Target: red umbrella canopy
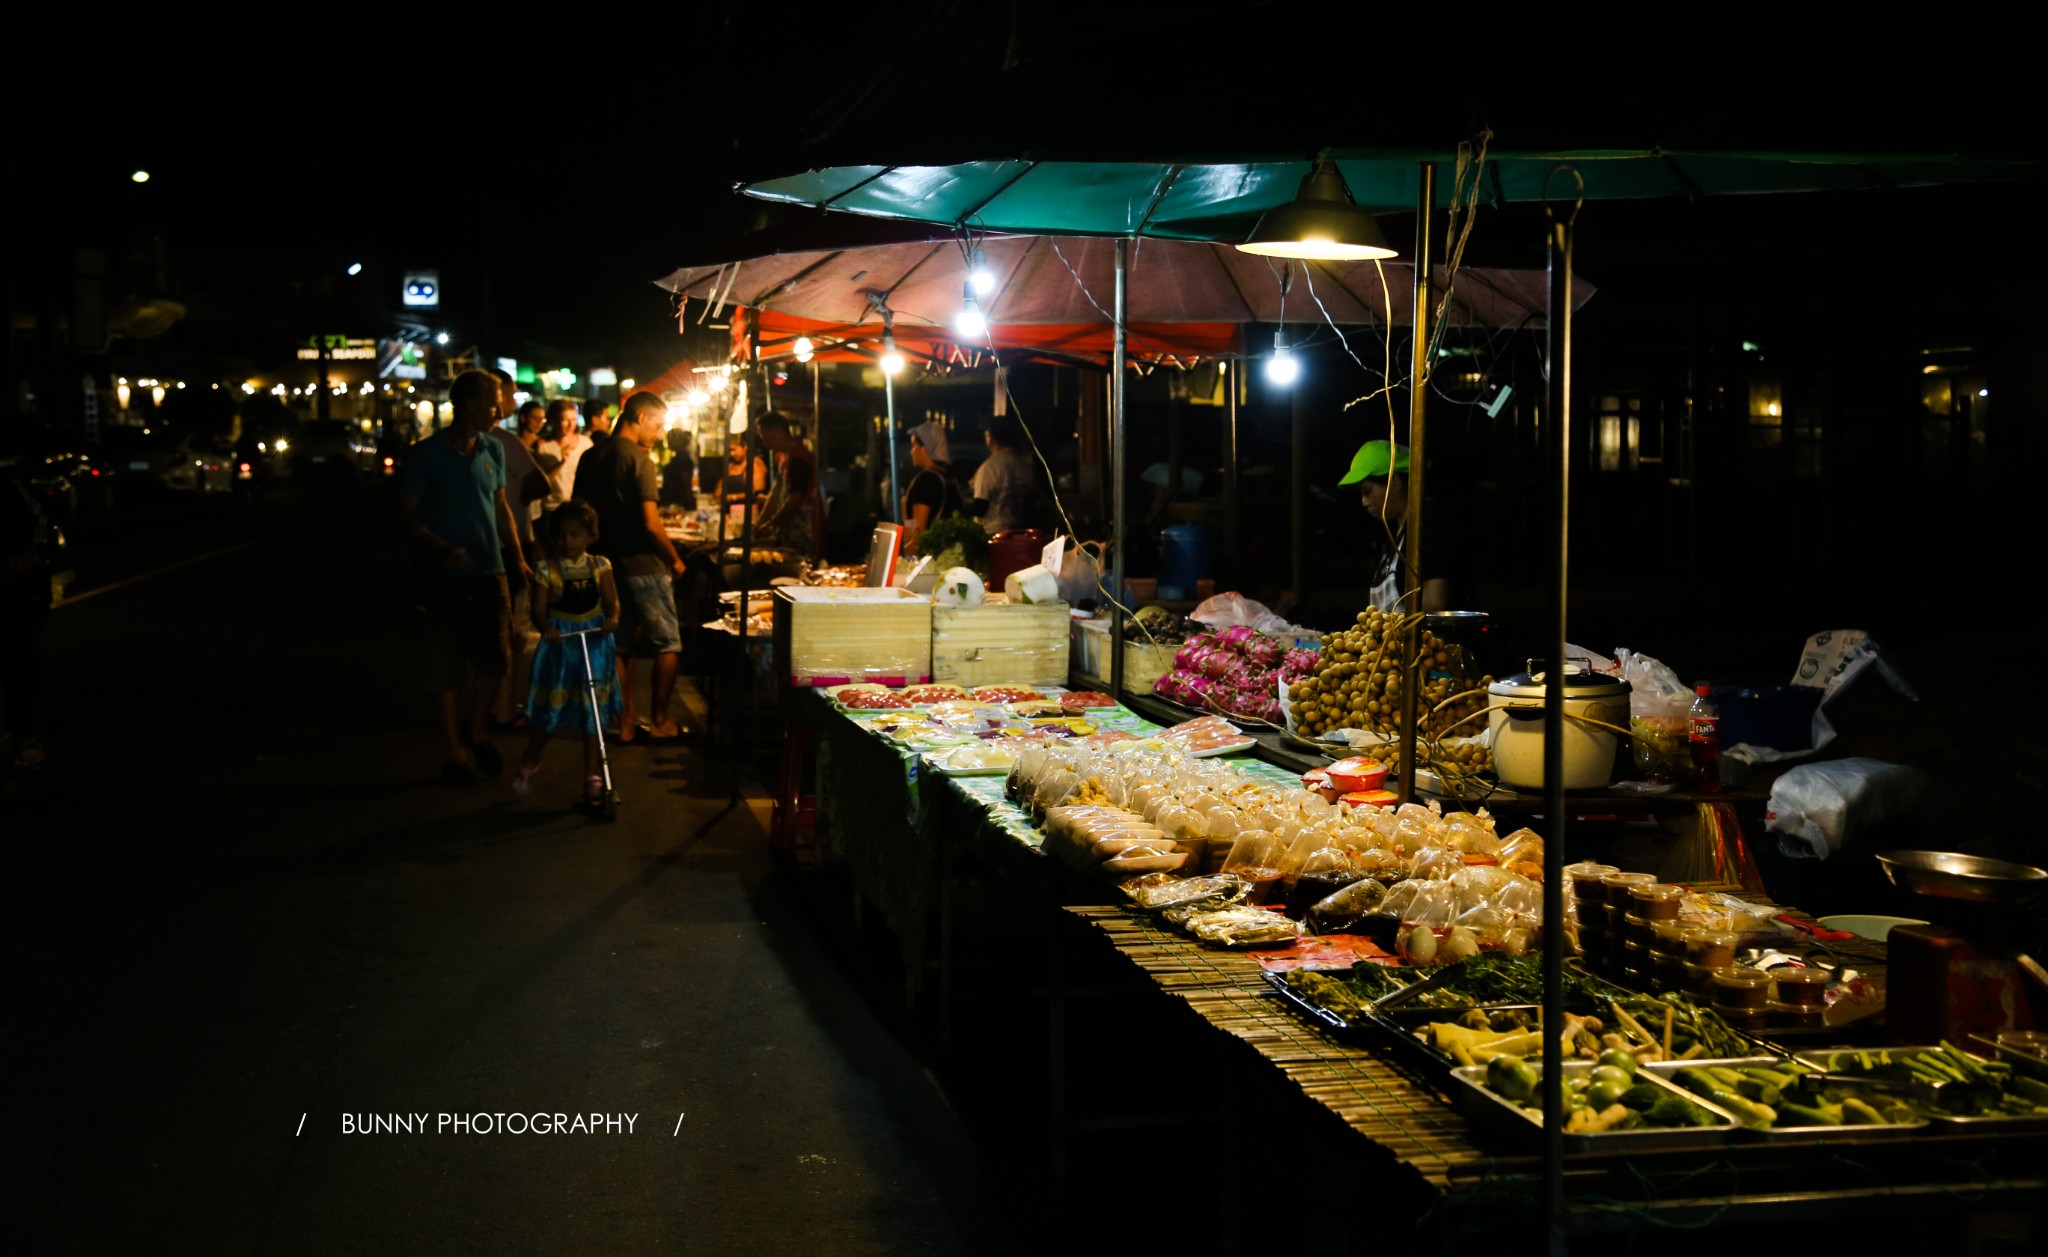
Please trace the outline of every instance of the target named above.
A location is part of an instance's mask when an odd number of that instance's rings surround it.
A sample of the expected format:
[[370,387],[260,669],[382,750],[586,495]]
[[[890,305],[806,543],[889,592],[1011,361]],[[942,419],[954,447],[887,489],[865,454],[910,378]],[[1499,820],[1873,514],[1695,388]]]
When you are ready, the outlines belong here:
[[[1114,284],[1114,240],[1099,237],[987,236],[969,241],[906,223],[905,239],[846,247],[804,248],[677,270],[657,283],[671,292],[842,324],[879,323],[878,305],[886,305],[899,331],[910,326],[950,326],[963,307],[972,251],[978,249],[994,285],[976,298],[989,324],[1002,334],[1033,326],[1108,324]],[[1131,324],[1226,323],[1288,323],[1397,326],[1410,322],[1411,267],[1403,262],[1281,262],[1207,242],[1142,238],[1130,242],[1128,317]],[[1543,271],[1462,267],[1446,297],[1446,269],[1436,267],[1431,282],[1444,320],[1452,326],[1509,327],[1540,319],[1547,284]],[[1574,307],[1591,298],[1593,287],[1575,279]]]

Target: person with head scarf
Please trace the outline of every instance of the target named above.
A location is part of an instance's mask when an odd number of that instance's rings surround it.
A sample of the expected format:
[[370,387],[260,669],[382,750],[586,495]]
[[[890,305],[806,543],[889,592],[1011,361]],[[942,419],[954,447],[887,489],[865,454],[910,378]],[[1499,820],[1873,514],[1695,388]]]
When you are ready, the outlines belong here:
[[911,460],[918,470],[904,490],[902,506],[903,542],[905,553],[913,553],[918,536],[938,520],[964,510],[964,500],[951,474],[950,448],[946,431],[934,422],[927,422],[910,431]]

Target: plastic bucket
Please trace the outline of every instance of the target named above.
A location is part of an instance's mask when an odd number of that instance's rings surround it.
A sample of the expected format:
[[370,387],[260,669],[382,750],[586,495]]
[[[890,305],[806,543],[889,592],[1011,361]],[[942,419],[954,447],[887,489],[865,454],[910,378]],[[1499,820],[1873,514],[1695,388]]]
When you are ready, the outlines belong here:
[[1207,525],[1191,523],[1179,523],[1163,528],[1161,536],[1161,562],[1158,596],[1170,600],[1184,600],[1194,597],[1198,580],[1214,577],[1217,545],[1215,529]]

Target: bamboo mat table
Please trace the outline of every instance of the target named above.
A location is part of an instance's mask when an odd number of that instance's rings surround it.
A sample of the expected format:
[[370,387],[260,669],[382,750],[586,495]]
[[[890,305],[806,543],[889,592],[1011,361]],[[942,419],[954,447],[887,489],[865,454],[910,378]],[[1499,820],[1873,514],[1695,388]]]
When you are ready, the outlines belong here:
[[1239,1040],[1314,1100],[1438,1190],[1503,1167],[1473,1143],[1465,1120],[1441,1093],[1393,1060],[1341,1042],[1276,999],[1253,954],[1207,949],[1161,927],[1148,917],[1121,907],[1070,907],[1067,912],[1101,932],[1119,955],[1146,973],[1163,992],[1182,1000],[1209,1025]]
[[[1855,1226],[1877,1227],[1905,1215],[1985,1213],[2048,1201],[2048,1132],[2015,1130],[2011,1132],[1924,1133],[1911,1137],[1761,1142],[1653,1152],[1575,1154],[1567,1157],[1568,1227],[1580,1232],[1849,1218]],[[1534,1215],[1541,1159],[1476,1137],[1448,1097],[1397,1061],[1311,1025],[1274,995],[1254,954],[1212,950],[1168,930],[1147,916],[1119,906],[1068,907],[1068,914],[1099,932],[1113,950],[1216,1031],[1232,1037],[1325,1109],[1441,1195],[1441,1207],[1473,1217]]]

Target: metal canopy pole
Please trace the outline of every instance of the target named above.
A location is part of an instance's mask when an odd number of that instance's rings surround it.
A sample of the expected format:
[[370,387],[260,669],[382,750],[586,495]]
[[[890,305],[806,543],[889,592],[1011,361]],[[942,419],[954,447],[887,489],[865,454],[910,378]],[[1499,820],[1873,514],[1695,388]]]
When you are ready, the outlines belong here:
[[1111,655],[1111,695],[1121,699],[1124,680],[1124,611],[1123,600],[1126,542],[1126,441],[1127,431],[1126,398],[1127,346],[1126,338],[1128,238],[1117,238],[1114,253],[1113,338],[1110,387],[1110,472],[1112,478],[1112,546],[1109,579],[1112,614],[1109,648]]
[[[1434,164],[1420,163],[1416,233],[1413,261],[1413,344],[1411,356],[1409,458],[1402,563],[1415,604],[1398,608],[1403,614],[1421,610],[1422,571],[1419,558],[1421,548],[1425,426],[1430,330],[1430,230],[1434,201]],[[1417,748],[1417,727],[1423,675],[1420,665],[1422,624],[1418,617],[1406,635],[1404,657],[1414,666],[1410,674],[1401,677],[1400,716],[1400,751],[1397,792],[1403,803],[1413,801]]]
[[1554,545],[1546,595],[1544,654],[1544,815],[1546,822],[1543,897],[1543,1020],[1544,1194],[1548,1251],[1558,1257],[1566,1252],[1563,1152],[1564,1104],[1562,1086],[1562,970],[1565,946],[1562,886],[1566,834],[1564,786],[1564,687],[1569,527],[1569,410],[1570,400],[1572,221],[1553,216],[1549,224],[1547,355],[1549,367],[1542,466],[1548,471],[1546,503],[1553,528]]
[[1225,511],[1224,552],[1227,570],[1223,574],[1232,588],[1238,580],[1240,533],[1239,433],[1238,429],[1240,374],[1228,360],[1217,364],[1223,374],[1227,397],[1225,447]]
[[[896,412],[893,385],[893,374],[884,362],[883,368],[885,391],[886,423],[885,437],[887,442],[889,473],[889,495],[886,515],[900,525],[903,521],[900,493]],[[884,359],[895,352],[892,317],[885,313]]]

